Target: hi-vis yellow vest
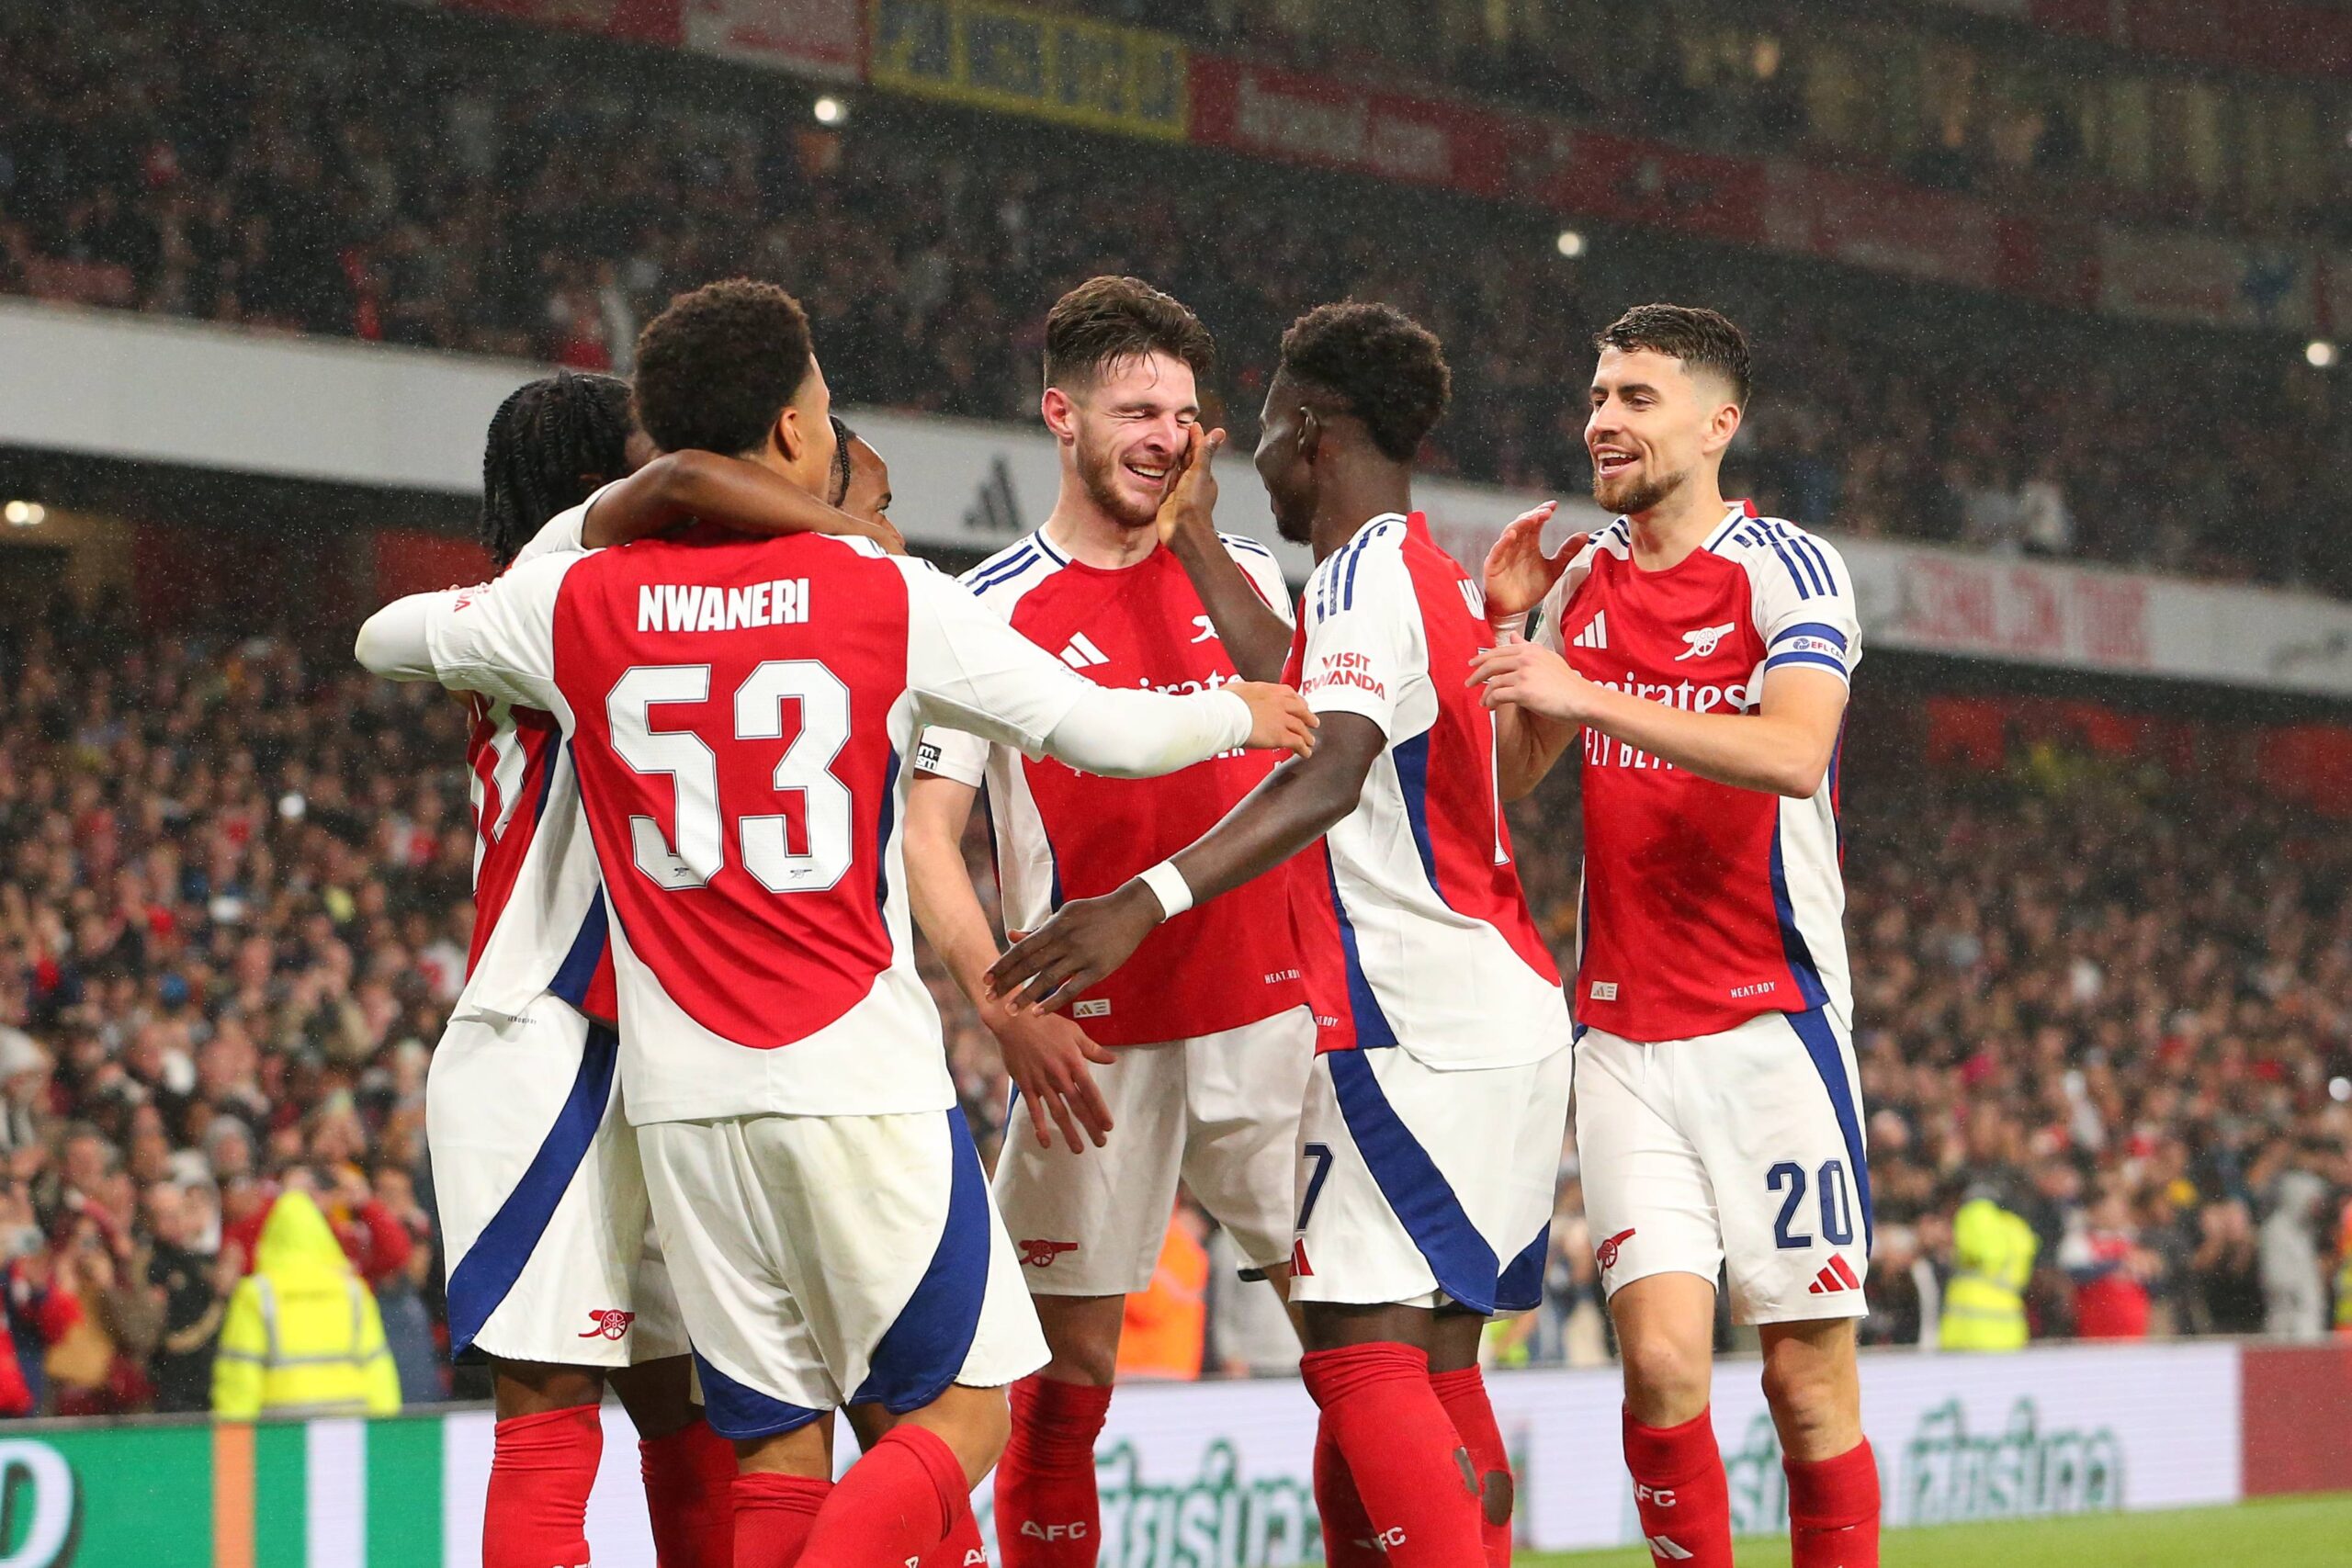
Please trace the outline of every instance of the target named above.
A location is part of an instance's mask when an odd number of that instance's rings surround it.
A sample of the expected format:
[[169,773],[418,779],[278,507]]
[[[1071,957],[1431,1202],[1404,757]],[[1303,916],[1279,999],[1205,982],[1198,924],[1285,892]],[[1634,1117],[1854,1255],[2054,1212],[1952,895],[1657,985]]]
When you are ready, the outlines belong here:
[[1944,1288],[1939,1342],[1944,1349],[1985,1351],[2018,1349],[2029,1340],[2024,1295],[2040,1244],[2025,1219],[1982,1197],[1963,1204],[1953,1218],[1956,1270]]
[[285,1416],[390,1415],[401,1404],[397,1375],[373,1295],[352,1270],[320,1209],[307,1193],[291,1190],[276,1200],[256,1247],[256,1269],[235,1288],[214,1359],[213,1401],[215,1415],[231,1419]]

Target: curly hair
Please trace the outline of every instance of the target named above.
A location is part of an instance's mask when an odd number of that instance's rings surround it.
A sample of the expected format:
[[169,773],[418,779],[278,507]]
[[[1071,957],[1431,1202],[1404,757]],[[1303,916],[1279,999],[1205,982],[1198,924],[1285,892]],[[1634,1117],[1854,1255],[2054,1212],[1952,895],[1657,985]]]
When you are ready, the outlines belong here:
[[736,457],[762,446],[781,410],[793,401],[809,371],[813,350],[808,317],[797,300],[778,286],[743,277],[709,284],[675,297],[641,332],[636,350],[635,378],[638,417],[650,439],[664,451],[702,450]]
[[1409,462],[1445,411],[1450,394],[1450,371],[1437,336],[1405,313],[1386,304],[1349,301],[1320,306],[1298,318],[1284,333],[1281,345],[1281,369],[1297,381],[1326,395],[1364,424],[1378,450],[1394,461]]
[[631,429],[629,384],[613,377],[559,370],[555,375],[527,382],[508,396],[492,417],[483,453],[483,497],[478,523],[478,536],[496,565],[503,569],[553,516],[585,501],[601,481],[620,478],[628,469],[627,446]]
[[1215,342],[1209,331],[1190,310],[1168,294],[1136,277],[1105,275],[1094,277],[1064,294],[1052,308],[1046,325],[1045,383],[1069,390],[1089,386],[1105,368],[1124,360],[1159,351],[1184,363],[1200,378],[1210,373],[1215,364]]
[[1745,408],[1751,393],[1751,349],[1744,332],[1725,316],[1709,308],[1652,303],[1632,307],[1594,338],[1596,351],[1614,348],[1626,352],[1644,349],[1679,359],[1687,372],[1711,371],[1729,382],[1735,402]]

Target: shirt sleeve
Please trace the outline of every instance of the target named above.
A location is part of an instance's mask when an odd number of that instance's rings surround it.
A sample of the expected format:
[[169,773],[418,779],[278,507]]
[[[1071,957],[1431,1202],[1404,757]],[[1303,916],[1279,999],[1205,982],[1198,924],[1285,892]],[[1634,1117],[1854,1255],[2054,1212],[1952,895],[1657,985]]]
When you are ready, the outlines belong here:
[[1851,577],[1834,546],[1792,527],[1772,539],[1770,551],[1749,557],[1755,625],[1765,648],[1764,676],[1780,668],[1818,668],[1848,680],[1860,655],[1860,631]]
[[408,597],[378,613],[361,631],[357,649],[361,661],[373,671],[399,678],[430,678],[453,690],[470,691],[546,711],[562,711],[553,668],[553,620],[555,604],[565,575],[584,555],[551,555],[513,570],[492,583]]
[[1270,548],[1247,536],[1222,535],[1218,537],[1265,603],[1289,626],[1295,626],[1295,616],[1280,561]]
[[1566,649],[1565,620],[1577,592],[1591,574],[1593,559],[1600,547],[1598,536],[1587,542],[1540,604],[1528,639],[1565,657]]
[[977,788],[984,783],[989,745],[985,739],[961,729],[934,725],[924,729],[918,742],[916,763],[917,771],[950,778]]
[[591,494],[582,504],[557,513],[518,553],[513,565],[519,566],[549,554],[578,554],[584,550],[584,526],[589,510],[612,485],[608,483]]
[[1306,622],[1299,691],[1316,714],[1351,713],[1370,719],[1394,739],[1396,710],[1405,682],[1426,670],[1419,644],[1419,611],[1402,557],[1388,539],[1368,532],[1324,560],[1309,583],[1303,605]]
[[[918,716],[933,726],[963,732],[983,742],[995,741],[1015,748],[1033,759],[1044,755],[1046,739],[1091,686],[1061,662],[1020,635],[963,587],[923,561],[894,557],[906,578],[909,593],[909,682],[918,700]],[[970,753],[952,744],[939,750],[940,768],[933,769],[920,750],[917,766],[961,778],[967,775],[952,771]],[[966,781],[978,783],[978,769]]]

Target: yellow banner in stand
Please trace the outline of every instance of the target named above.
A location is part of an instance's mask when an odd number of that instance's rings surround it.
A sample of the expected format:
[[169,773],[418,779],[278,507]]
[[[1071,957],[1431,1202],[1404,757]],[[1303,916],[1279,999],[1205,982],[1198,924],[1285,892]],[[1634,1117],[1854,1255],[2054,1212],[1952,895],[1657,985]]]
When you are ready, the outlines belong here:
[[869,75],[876,86],[1098,130],[1166,140],[1183,140],[1188,132],[1188,51],[1174,36],[979,0],[873,0]]

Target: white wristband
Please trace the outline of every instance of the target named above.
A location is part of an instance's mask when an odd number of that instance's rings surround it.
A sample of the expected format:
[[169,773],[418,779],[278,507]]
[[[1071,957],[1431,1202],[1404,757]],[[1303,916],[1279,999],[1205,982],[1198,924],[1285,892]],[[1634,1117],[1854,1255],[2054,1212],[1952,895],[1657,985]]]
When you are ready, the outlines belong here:
[[1171,918],[1191,908],[1193,903],[1192,888],[1170,859],[1157,863],[1139,874],[1136,878],[1151,891],[1163,909],[1163,919]]
[[1517,614],[1490,619],[1489,625],[1499,645],[1523,640],[1525,627],[1529,618],[1529,613],[1523,611]]

